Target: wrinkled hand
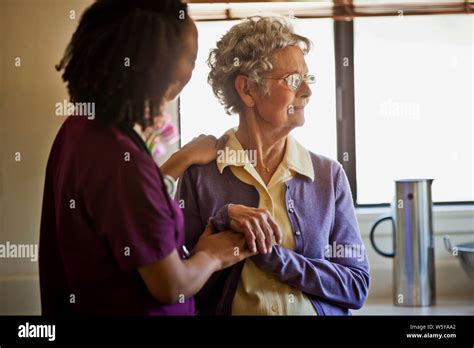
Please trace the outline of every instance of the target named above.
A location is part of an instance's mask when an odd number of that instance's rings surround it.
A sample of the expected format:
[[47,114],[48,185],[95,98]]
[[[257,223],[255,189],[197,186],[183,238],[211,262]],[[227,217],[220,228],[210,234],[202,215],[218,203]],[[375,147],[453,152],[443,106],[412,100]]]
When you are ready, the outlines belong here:
[[282,240],[282,232],[275,220],[266,209],[255,208],[237,204],[231,204],[228,208],[228,212],[230,227],[233,231],[244,234],[249,249],[253,252],[257,252],[265,254],[271,252],[274,242],[281,244]]
[[203,165],[208,163],[216,159],[218,154],[217,151],[224,147],[228,139],[228,135],[224,135],[218,139],[211,135],[205,135],[201,134],[182,147],[181,151],[187,158],[189,164],[194,164]]

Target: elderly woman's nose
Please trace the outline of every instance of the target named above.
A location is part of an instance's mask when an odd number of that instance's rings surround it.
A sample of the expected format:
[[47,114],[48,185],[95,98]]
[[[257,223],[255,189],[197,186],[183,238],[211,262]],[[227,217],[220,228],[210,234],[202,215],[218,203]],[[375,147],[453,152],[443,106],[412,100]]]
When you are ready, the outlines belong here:
[[304,81],[303,82],[298,91],[297,96],[303,98],[307,98],[311,97],[312,93],[312,92],[308,84]]

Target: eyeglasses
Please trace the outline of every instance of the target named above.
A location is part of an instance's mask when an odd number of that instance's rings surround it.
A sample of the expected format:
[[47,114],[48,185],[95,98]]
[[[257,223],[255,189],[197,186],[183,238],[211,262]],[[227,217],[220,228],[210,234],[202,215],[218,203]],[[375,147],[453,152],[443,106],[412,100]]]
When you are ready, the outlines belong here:
[[293,91],[296,91],[301,85],[304,80],[307,85],[316,83],[316,79],[315,75],[309,74],[303,76],[299,73],[292,73],[280,78],[272,77],[263,77],[264,79],[285,80],[289,89]]

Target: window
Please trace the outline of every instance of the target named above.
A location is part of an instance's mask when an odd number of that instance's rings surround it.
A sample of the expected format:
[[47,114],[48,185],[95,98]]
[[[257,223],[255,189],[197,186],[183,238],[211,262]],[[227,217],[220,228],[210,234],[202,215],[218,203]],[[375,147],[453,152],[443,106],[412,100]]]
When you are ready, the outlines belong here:
[[[344,163],[353,191],[356,205],[387,204],[391,202],[394,191],[394,180],[405,178],[433,178],[432,197],[435,203],[474,202],[473,85],[473,23],[472,16],[460,13],[469,11],[451,0],[452,7],[427,5],[425,0],[416,4],[404,0],[393,6],[388,0],[367,1],[359,0],[354,2],[355,13],[368,13],[376,16],[354,18],[353,30],[349,27],[350,34],[341,42],[349,49],[354,36],[354,93],[355,125],[346,120],[353,120],[352,110],[344,117],[339,131],[348,142],[356,165]],[[306,122],[303,127],[295,129],[292,134],[309,150],[332,158],[342,157],[343,150],[337,148],[336,98],[334,28],[336,24],[322,2],[313,8],[303,9],[308,4],[300,4],[293,12],[329,18],[293,19],[296,32],[309,37],[314,43],[313,49],[306,58],[309,70],[317,76],[317,83],[312,88],[313,94],[306,111]],[[238,124],[238,115],[228,116],[213,94],[207,82],[208,69],[206,62],[209,51],[226,31],[238,21],[234,20],[196,22],[199,33],[199,53],[192,79],[180,97],[181,138],[184,144],[200,133],[219,135]],[[249,4],[228,5],[222,4],[220,19],[231,13],[232,18],[239,17]],[[283,14],[288,10],[288,2],[274,7]],[[351,106],[348,98],[339,100],[339,106]],[[459,14],[424,15],[450,10]],[[273,12],[268,8],[264,8],[268,14]]]
[[192,138],[200,134],[211,134],[217,136],[222,135],[227,129],[237,126],[238,120],[237,116],[230,116],[225,113],[224,109],[217,100],[207,82],[207,77],[209,70],[206,62],[210,49],[213,48],[218,39],[232,26],[238,21],[214,21],[212,22],[197,22],[198,34],[198,53],[196,61],[196,65],[191,79],[180,95],[180,118],[181,140],[182,144],[189,142]]
[[393,180],[399,178],[434,178],[432,190],[433,202],[474,201],[473,182],[473,154],[472,63],[472,40],[473,26],[472,17],[465,15],[445,15],[441,16],[417,16],[357,18],[354,23],[355,115],[356,128],[357,204],[389,203],[395,190]]

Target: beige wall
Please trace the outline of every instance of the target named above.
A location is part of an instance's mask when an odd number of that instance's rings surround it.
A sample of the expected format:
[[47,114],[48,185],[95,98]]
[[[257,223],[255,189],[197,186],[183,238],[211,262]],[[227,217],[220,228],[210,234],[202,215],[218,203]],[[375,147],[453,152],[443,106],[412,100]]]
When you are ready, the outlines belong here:
[[[58,128],[64,119],[54,114],[54,104],[68,98],[59,73],[53,67],[59,60],[67,43],[77,24],[81,12],[92,1],[86,0],[0,0],[0,38],[1,42],[0,67],[0,243],[6,242],[26,244],[37,243],[38,239],[41,203],[45,166],[50,147]],[[40,312],[37,263],[18,259],[0,259],[0,314],[35,314]],[[435,214],[437,230],[437,247],[438,287],[440,295],[465,297],[474,294],[473,282],[467,279],[455,259],[441,249],[441,234],[448,229],[456,241],[472,240],[472,212],[457,216],[438,219]],[[371,292],[371,298],[391,296],[391,260],[375,255],[367,244],[373,272]],[[365,234],[364,241],[368,243],[366,232],[375,216],[360,217],[361,228]],[[388,244],[390,237],[381,230],[381,245]],[[21,57],[21,67],[14,67],[14,57]],[[76,10],[76,20],[71,20],[69,16],[71,10]],[[15,152],[21,152],[21,161],[15,162]]]
[[[55,104],[68,98],[59,73],[54,69],[54,65],[59,62],[68,41],[77,25],[80,13],[91,1],[83,0],[1,0],[0,18],[2,38],[1,45],[1,58],[0,115],[1,119],[0,136],[1,159],[0,184],[0,243],[6,242],[26,244],[38,243],[40,214],[45,165],[51,144],[63,118],[55,115]],[[0,259],[0,313],[39,312],[39,290],[37,278],[37,263],[22,259]],[[15,57],[21,57],[21,67],[15,67]],[[71,9],[76,11],[76,20],[69,19]],[[15,162],[15,152],[21,152],[21,161]]]

